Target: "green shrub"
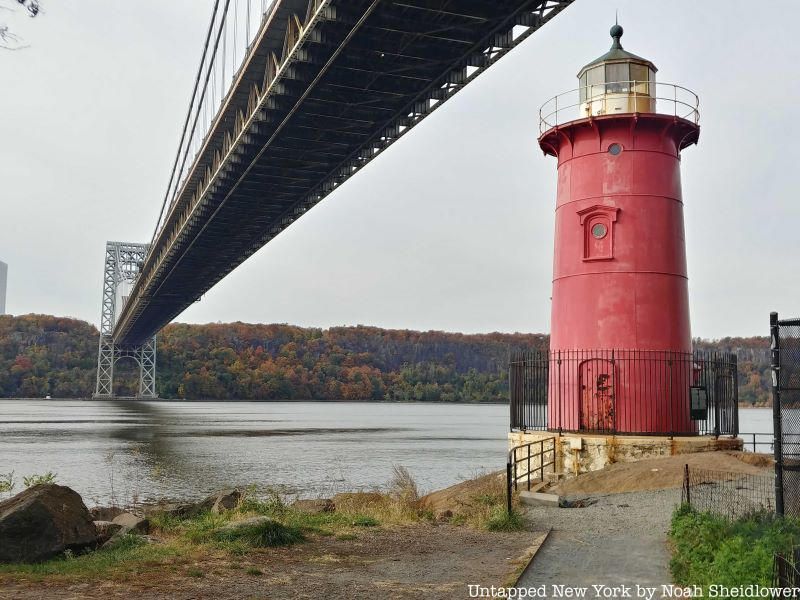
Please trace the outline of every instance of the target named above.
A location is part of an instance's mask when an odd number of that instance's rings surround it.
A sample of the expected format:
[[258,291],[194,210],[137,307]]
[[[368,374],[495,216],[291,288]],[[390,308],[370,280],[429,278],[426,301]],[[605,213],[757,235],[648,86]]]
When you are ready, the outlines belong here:
[[673,546],[673,555],[670,565],[675,583],[686,586],[699,585],[705,588],[712,584],[734,586],[754,584],[769,586],[772,582],[773,555],[778,552],[788,552],[796,543],[800,543],[800,520],[789,518],[778,518],[770,513],[759,513],[733,521],[708,513],[699,513],[686,506],[681,506],[673,515],[670,536]]
[[217,541],[225,543],[232,542],[243,542],[249,546],[258,548],[284,546],[291,545],[305,540],[300,528],[290,527],[271,520],[255,524],[217,531],[214,536]]
[[191,518],[184,521],[186,539],[192,543],[198,544],[208,541],[212,538],[216,530],[228,523],[228,515],[213,513],[207,511],[199,514]]
[[27,477],[23,477],[23,482],[25,487],[28,488],[36,485],[45,484],[51,484],[55,482],[57,475],[54,473],[49,471],[43,474],[34,474]]
[[15,473],[12,469],[12,471],[8,473],[0,474],[0,493],[10,493],[14,489],[16,482],[15,477]]
[[254,513],[277,518],[286,515],[289,509],[282,495],[278,492],[273,490],[269,491],[268,496],[263,500],[259,500],[256,496],[255,489],[251,487],[247,491],[244,498],[239,505],[238,510],[243,513]]

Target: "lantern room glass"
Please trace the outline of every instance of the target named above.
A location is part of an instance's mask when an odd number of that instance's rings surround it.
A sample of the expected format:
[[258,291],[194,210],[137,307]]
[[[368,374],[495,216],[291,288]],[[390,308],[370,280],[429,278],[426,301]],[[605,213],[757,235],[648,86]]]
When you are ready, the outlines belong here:
[[617,59],[600,62],[585,69],[579,76],[579,94],[582,116],[593,116],[637,112],[655,112],[655,71],[647,62],[641,62],[637,59],[621,60]]

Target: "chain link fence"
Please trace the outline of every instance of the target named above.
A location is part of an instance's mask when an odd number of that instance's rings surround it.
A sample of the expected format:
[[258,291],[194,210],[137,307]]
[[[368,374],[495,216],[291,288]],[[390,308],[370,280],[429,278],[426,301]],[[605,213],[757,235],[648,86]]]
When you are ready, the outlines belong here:
[[682,503],[690,506],[700,512],[708,512],[732,520],[763,512],[775,512],[774,478],[771,473],[751,474],[692,468],[686,465],[684,471],[684,481],[682,489]]
[[778,313],[771,313],[771,339],[773,378],[773,401],[775,438],[781,442],[775,445],[776,476],[776,501],[778,513],[800,517],[800,319],[778,320]]

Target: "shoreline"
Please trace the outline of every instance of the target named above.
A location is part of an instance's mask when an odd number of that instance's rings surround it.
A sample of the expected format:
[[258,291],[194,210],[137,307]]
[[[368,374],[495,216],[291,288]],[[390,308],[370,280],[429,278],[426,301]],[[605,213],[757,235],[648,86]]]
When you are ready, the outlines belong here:
[[[509,401],[500,401],[492,400],[472,402],[468,401],[450,401],[434,400],[430,401],[386,400],[357,400],[283,399],[276,400],[256,399],[187,399],[120,397],[108,398],[66,397],[49,398],[33,397],[0,397],[0,402],[7,401],[27,401],[31,402],[42,401],[65,402],[141,402],[174,404],[205,403],[256,403],[319,404],[369,404],[392,405],[396,404],[409,405],[446,405],[461,406],[490,405],[505,406],[509,405]],[[739,404],[739,410],[771,410],[773,406],[758,406]]]
[[83,397],[61,398],[21,397],[2,397],[0,401],[16,401],[79,402],[132,402],[173,403],[177,404],[188,403],[265,403],[314,404],[372,404],[391,405],[395,404],[416,405],[450,405],[463,406],[486,405],[508,405],[509,401],[497,401],[491,400],[475,402],[463,401],[412,401],[400,400],[396,401],[386,400],[316,400],[312,399],[294,400],[289,399],[273,400],[233,399],[222,400],[216,399],[185,399],[121,397],[109,398],[87,398]]

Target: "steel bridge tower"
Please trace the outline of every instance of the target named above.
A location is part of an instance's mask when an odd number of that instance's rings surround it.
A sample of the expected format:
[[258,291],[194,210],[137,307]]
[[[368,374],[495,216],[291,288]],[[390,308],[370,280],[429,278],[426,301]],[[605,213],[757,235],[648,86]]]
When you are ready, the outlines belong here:
[[156,335],[141,344],[133,346],[116,344],[113,337],[113,330],[118,315],[128,299],[128,295],[140,272],[150,245],[118,242],[108,242],[106,246],[98,359],[97,380],[94,398],[114,398],[114,367],[120,359],[129,358],[135,360],[139,367],[139,385],[137,398],[156,398]]

